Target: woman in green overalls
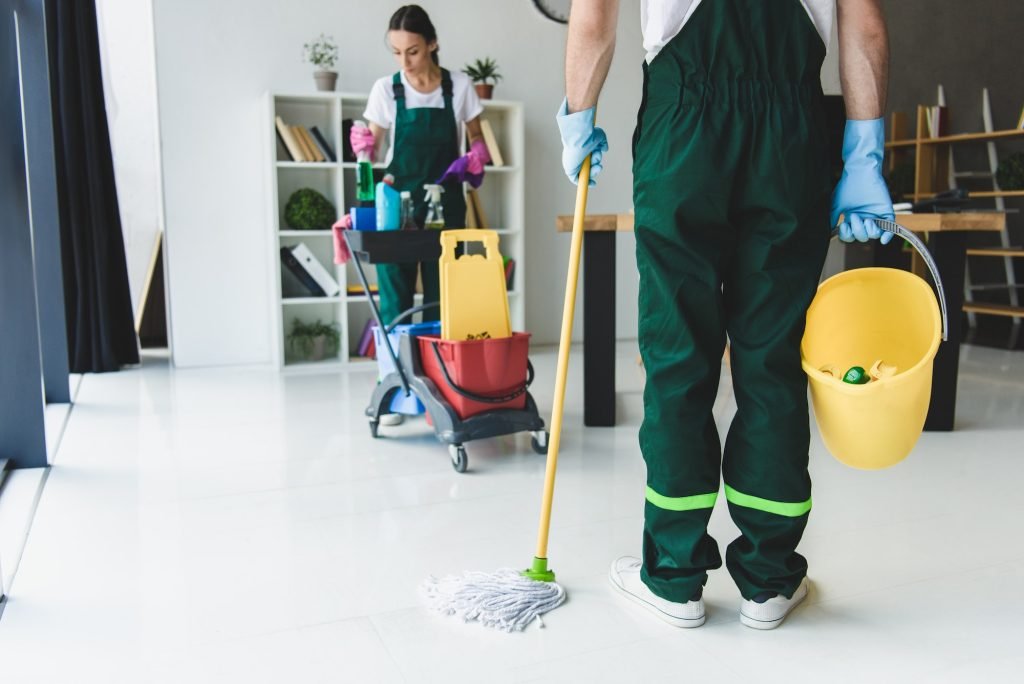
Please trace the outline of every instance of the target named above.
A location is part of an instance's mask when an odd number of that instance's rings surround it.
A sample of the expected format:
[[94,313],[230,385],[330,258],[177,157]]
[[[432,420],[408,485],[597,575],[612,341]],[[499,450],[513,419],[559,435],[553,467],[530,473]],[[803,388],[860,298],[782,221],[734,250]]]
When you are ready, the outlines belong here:
[[[411,192],[416,223],[423,228],[428,208],[424,185],[436,183],[444,176],[442,201],[446,228],[461,228],[465,226],[466,207],[463,192],[463,181],[479,187],[484,164],[490,161],[482,136],[479,119],[482,107],[468,77],[460,72],[451,72],[439,66],[437,34],[427,14],[420,6],[408,5],[398,9],[390,19],[387,40],[401,69],[395,74],[379,79],[372,88],[364,115],[369,123],[369,128],[354,128],[350,138],[354,152],[370,151],[375,159],[390,129],[387,172],[395,177],[395,190]],[[388,323],[413,305],[417,276],[417,264],[381,264],[377,266],[380,306],[383,322]],[[424,303],[439,302],[439,277],[437,260],[419,263]],[[460,142],[464,125],[471,146],[467,154],[460,158]],[[440,310],[434,308],[424,311],[423,320],[438,320]]]

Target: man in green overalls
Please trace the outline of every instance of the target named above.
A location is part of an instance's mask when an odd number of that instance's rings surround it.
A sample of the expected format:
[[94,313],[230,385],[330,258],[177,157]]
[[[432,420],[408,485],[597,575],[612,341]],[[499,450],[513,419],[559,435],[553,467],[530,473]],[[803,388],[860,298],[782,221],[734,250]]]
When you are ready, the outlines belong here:
[[[642,558],[622,557],[613,563],[609,577],[615,589],[676,627],[697,627],[705,621],[702,591],[709,571],[723,564],[717,545],[706,529],[723,480],[730,514],[742,534],[726,550],[726,564],[742,595],[740,622],[757,629],[775,628],[808,595],[807,562],[796,550],[812,507],[808,472],[809,416],[799,350],[806,310],[816,290],[832,228],[843,215],[840,238],[850,241],[882,237],[872,218],[892,218],[892,206],[880,170],[888,51],[885,24],[877,0],[838,0],[840,67],[848,120],[844,140],[844,176],[834,191],[830,186],[820,74],[836,0],[641,0],[645,49],[643,97],[633,138],[636,251],[640,279],[639,343],[647,374],[640,445],[648,470]],[[618,10],[618,0],[577,0],[572,6],[566,60],[566,101],[558,115],[566,174],[575,182],[583,159],[594,152],[592,175],[599,175],[607,145],[604,133],[593,125],[595,105],[612,57]],[[727,334],[737,411],[722,449],[712,413]]]

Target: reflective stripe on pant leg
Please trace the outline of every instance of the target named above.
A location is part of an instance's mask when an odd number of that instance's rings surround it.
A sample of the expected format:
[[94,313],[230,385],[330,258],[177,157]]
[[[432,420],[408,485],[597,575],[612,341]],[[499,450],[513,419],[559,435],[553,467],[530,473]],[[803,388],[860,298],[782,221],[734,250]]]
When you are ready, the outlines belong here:
[[749,495],[738,491],[726,484],[725,489],[726,498],[732,504],[787,517],[797,517],[807,514],[811,509],[812,504],[811,497],[801,502],[781,502]]
[[669,497],[660,494],[648,485],[646,492],[646,500],[655,506],[664,510],[677,512],[695,510],[705,508],[713,508],[717,499],[718,492],[680,497]]

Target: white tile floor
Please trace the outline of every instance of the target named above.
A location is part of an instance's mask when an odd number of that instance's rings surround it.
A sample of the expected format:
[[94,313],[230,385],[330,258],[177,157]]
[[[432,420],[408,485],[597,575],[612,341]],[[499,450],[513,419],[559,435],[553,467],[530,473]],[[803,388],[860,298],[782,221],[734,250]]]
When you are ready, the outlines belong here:
[[[849,681],[1020,681],[1023,675],[1024,496],[1024,354],[964,347],[956,433],[926,434],[909,460],[885,472],[847,470],[825,453],[816,435],[811,448],[816,504],[801,551],[809,558],[815,586],[809,601],[778,632],[758,633],[740,626],[736,613],[738,596],[724,569],[713,574],[706,591],[709,621],[701,630],[675,631],[614,596],[604,581],[610,559],[639,548],[644,471],[636,442],[642,383],[631,344],[620,347],[619,427],[582,430],[578,355],[574,361],[549,555],[571,600],[546,618],[548,627],[510,636],[428,614],[420,607],[416,587],[425,575],[527,564],[532,554],[543,467],[524,435],[470,445],[470,473],[457,475],[422,420],[393,429],[373,442],[361,414],[374,377],[366,372],[283,376],[269,370],[172,370],[152,358],[139,370],[84,378],[0,624],[0,682],[434,682]],[[538,404],[550,411],[554,353],[536,353]],[[736,534],[721,501],[710,525],[723,546]],[[726,380],[715,412],[727,424],[734,406]]]

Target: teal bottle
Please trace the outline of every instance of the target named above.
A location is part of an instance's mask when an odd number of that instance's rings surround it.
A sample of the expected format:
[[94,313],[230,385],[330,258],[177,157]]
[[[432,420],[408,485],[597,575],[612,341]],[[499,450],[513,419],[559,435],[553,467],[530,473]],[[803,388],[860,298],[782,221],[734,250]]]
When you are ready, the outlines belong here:
[[381,182],[377,183],[375,193],[376,225],[377,231],[399,230],[400,226],[401,197],[399,192],[393,187],[394,177],[388,173]]

